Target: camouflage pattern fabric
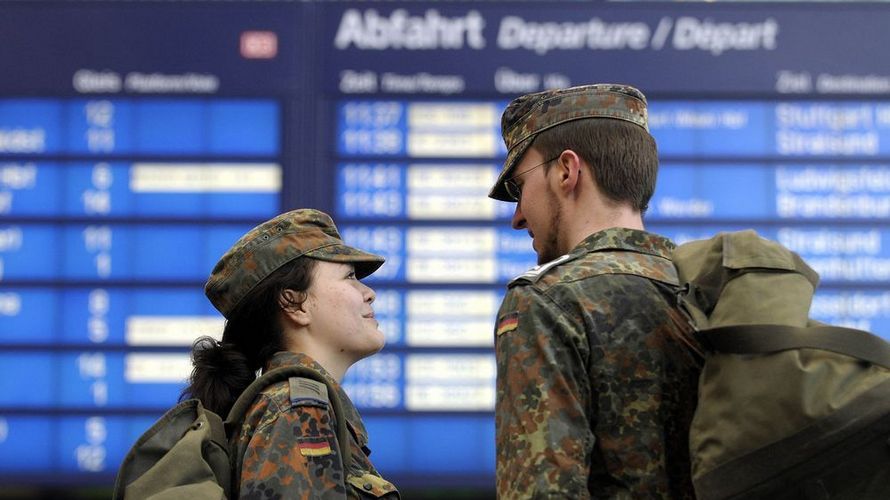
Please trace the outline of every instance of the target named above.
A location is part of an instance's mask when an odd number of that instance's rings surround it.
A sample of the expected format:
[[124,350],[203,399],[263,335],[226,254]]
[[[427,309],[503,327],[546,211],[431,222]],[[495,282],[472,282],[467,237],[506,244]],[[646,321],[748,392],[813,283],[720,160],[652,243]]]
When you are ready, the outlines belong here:
[[512,177],[512,171],[536,136],[543,131],[570,121],[582,119],[602,118],[623,120],[640,126],[648,132],[648,114],[646,97],[637,89],[628,85],[612,84],[593,84],[562,89],[550,90],[521,96],[511,102],[503,113],[501,126],[503,139],[508,152],[502,169],[489,194],[491,198],[506,201],[512,201],[504,187],[504,181]]
[[569,254],[534,269],[512,281],[500,310],[496,327],[497,391],[496,416],[497,465],[497,490],[500,498],[693,498],[688,447],[688,432],[695,406],[699,365],[685,344],[673,339],[688,327],[673,299],[679,281],[669,257],[674,245],[663,237],[642,231],[614,228],[592,234]]
[[325,261],[349,263],[354,264],[357,278],[362,279],[377,270],[385,262],[383,257],[345,245],[331,217],[325,213],[314,209],[299,209],[282,214],[255,227],[240,238],[218,261],[205,285],[205,295],[226,318],[237,305],[257,284],[286,263],[303,256]]
[[[236,470],[240,478],[239,497],[243,499],[319,499],[370,498],[399,499],[399,493],[393,485],[381,477],[370,461],[367,432],[356,409],[340,386],[331,378],[342,402],[345,415],[337,416],[346,419],[351,438],[350,447],[352,451],[350,470],[344,471],[331,414],[326,404],[311,400],[291,401],[289,384],[286,380],[263,391],[247,413],[236,443],[237,456],[242,458]],[[329,374],[309,356],[288,352],[279,352],[274,355],[266,370],[291,365],[301,365],[311,367],[330,379]]]

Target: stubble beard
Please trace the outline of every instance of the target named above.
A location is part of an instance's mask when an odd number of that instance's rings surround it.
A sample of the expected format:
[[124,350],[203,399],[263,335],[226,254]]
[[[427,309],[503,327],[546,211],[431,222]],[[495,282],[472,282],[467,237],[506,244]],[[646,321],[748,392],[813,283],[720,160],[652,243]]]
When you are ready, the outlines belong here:
[[548,189],[547,202],[552,219],[545,236],[540,244],[540,252],[538,252],[538,265],[550,262],[565,253],[560,250],[559,239],[562,215],[562,206],[556,195],[552,190]]

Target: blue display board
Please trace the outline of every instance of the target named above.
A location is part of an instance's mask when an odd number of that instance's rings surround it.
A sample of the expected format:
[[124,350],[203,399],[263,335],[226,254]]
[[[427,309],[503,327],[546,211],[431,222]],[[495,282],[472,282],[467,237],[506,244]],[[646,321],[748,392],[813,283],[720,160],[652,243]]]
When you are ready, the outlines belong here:
[[0,79],[0,484],[110,484],[117,467],[133,440],[177,400],[189,371],[188,346],[200,335],[220,336],[224,321],[203,296],[202,285],[218,257],[246,230],[281,211],[310,206],[332,213],[346,242],[386,256],[388,262],[366,282],[376,289],[375,311],[388,347],[351,368],[343,384],[366,420],[376,468],[402,487],[470,485],[491,492],[494,478],[494,390],[493,323],[508,280],[536,264],[527,233],[509,228],[514,205],[486,198],[506,153],[500,134],[500,114],[512,98],[523,93],[584,83],[621,82],[639,86],[649,97],[649,123],[662,160],[657,187],[645,219],[648,228],[681,242],[748,227],[799,252],[822,277],[810,313],[818,320],[866,329],[890,340],[890,76],[878,55],[889,42],[890,11],[879,5],[842,3],[739,5],[733,3],[533,2],[231,2],[69,2],[48,7],[19,2],[0,5],[0,44],[0,62],[14,77]]

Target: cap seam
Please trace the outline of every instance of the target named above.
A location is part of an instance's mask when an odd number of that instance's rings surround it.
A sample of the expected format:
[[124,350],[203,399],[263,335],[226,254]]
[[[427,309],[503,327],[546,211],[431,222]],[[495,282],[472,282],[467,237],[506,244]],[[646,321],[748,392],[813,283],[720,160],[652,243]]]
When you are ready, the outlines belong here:
[[[252,245],[248,244],[245,248],[241,249],[234,262],[235,265],[229,266],[225,273],[221,275],[221,278],[226,278],[232,275],[237,269],[239,265],[243,263],[246,252],[253,250],[256,248],[261,248],[269,244],[274,240],[281,238],[284,233],[283,231],[278,231],[277,233],[267,240]],[[303,256],[305,252],[298,255]],[[267,232],[263,234],[269,234]]]
[[[561,99],[574,94],[582,94],[589,90],[586,86],[574,91],[556,95],[543,99],[535,104],[524,114],[515,120],[516,124],[514,128],[519,126],[529,116],[539,108],[543,108],[544,104],[549,102],[558,98]],[[647,106],[647,102],[634,95],[621,93],[613,90],[606,92],[611,93],[620,94],[636,100],[643,104],[643,106]]]
[[310,253],[320,249],[325,248],[332,246],[341,245],[346,246],[344,243],[340,242],[336,242],[334,243],[330,243],[316,247],[312,249],[304,251],[303,255],[306,255]]
[[520,140],[508,151],[508,155],[514,149],[527,140],[541,133],[542,132],[559,125],[572,121],[584,119],[595,119],[599,118],[608,119],[614,119],[628,122],[641,127],[644,130],[648,132],[646,128],[631,120],[619,116],[611,115],[586,115],[584,116],[572,117],[543,127],[527,135]]
[[[342,242],[337,243],[333,243],[317,247],[304,253],[308,257],[329,262],[352,262],[349,260],[338,260],[328,259],[324,257],[317,257],[309,255],[311,252],[332,246],[341,246],[355,250],[366,255],[371,259],[367,262],[375,262],[379,261],[380,257],[368,252],[348,245]],[[359,257],[361,256],[348,254],[341,254],[356,258],[355,262],[366,262]]]
[[[244,248],[236,258],[234,264],[240,264],[244,262],[244,258],[246,251],[253,250],[257,248],[261,248],[272,243],[272,242],[285,236],[296,235],[306,232],[312,232],[310,231],[306,231],[286,232],[279,230],[267,240],[258,242],[252,245],[248,244],[248,246]],[[336,242],[320,246],[307,251],[302,251],[297,257],[303,256],[309,252],[330,246],[341,244]],[[237,270],[237,266],[232,266],[221,276],[224,278],[229,276]],[[269,234],[271,231],[268,231],[262,234]],[[329,237],[334,237],[326,233],[324,233]],[[262,236],[260,234],[259,240]]]

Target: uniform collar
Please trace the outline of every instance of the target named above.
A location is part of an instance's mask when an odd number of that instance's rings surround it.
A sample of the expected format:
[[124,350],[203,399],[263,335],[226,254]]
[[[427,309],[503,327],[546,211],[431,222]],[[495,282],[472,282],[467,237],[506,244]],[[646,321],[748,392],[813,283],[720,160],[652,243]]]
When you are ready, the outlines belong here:
[[667,238],[653,233],[639,230],[617,227],[613,227],[592,234],[580,242],[570,254],[585,253],[609,250],[622,250],[658,256],[669,260],[676,245]]
[[268,363],[264,371],[270,371],[276,368],[295,365],[303,366],[314,369],[323,375],[335,390],[342,404],[345,418],[359,445],[363,447],[367,445],[368,441],[367,432],[362,422],[360,415],[348,396],[337,381],[317,362],[309,356],[303,353],[297,353],[285,351],[275,353]]

